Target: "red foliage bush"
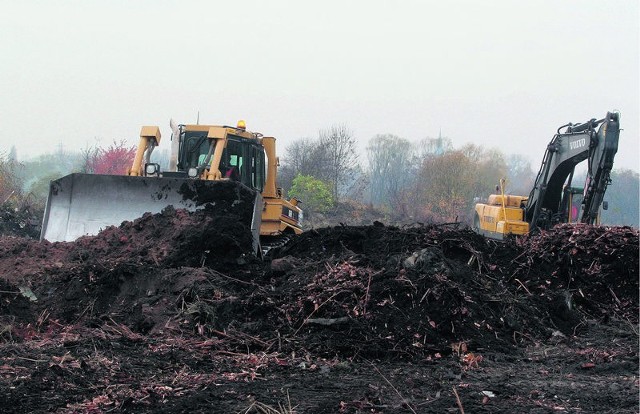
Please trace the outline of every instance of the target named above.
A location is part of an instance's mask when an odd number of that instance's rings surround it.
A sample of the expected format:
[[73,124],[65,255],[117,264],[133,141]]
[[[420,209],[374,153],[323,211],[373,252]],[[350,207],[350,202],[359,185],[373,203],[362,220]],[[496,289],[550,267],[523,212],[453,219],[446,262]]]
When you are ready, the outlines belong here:
[[118,143],[114,141],[107,149],[100,148],[87,161],[87,170],[96,174],[126,174],[128,169],[131,167],[136,151],[136,146],[127,147],[123,140]]

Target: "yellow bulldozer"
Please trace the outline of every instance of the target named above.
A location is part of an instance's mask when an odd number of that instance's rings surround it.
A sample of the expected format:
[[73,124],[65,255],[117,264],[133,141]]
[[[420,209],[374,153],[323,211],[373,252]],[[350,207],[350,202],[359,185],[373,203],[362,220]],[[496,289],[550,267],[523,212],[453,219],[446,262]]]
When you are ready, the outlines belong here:
[[215,208],[216,204],[234,205],[241,203],[228,188],[231,183],[245,194],[249,191],[253,199],[253,208],[241,210],[251,212],[251,217],[241,217],[244,221],[251,224],[255,252],[260,255],[283,243],[290,236],[301,233],[302,212],[297,199],[284,199],[282,188],[276,187],[278,162],[275,139],[246,129],[245,121],[239,121],[235,127],[212,125],[176,125],[171,121],[172,132],[171,151],[168,171],[162,171],[159,164],[151,162],[151,154],[161,141],[160,129],[156,126],[143,126],[134,160],[126,175],[71,174],[51,182],[43,220],[41,239],[51,241],[73,241],[82,236],[96,234],[106,227],[135,219],[148,212],[159,213],[168,205],[193,211],[204,208]]

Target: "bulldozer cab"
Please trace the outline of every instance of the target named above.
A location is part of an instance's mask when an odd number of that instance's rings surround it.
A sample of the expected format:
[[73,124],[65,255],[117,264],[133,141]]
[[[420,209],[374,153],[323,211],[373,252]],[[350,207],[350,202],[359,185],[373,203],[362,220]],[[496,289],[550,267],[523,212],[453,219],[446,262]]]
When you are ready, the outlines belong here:
[[224,177],[234,180],[239,181],[248,186],[262,192],[265,181],[265,155],[262,146],[258,144],[236,139],[232,137],[228,139],[227,146],[224,151],[220,168]]
[[[254,136],[243,137],[241,130],[236,134],[228,134],[225,141],[226,144],[218,167],[223,177],[231,180],[238,181],[247,186],[261,192],[264,188],[265,182],[265,170],[266,166],[264,148]],[[190,168],[207,169],[211,168],[211,158],[215,141],[208,138],[208,127],[186,126],[181,126],[180,145],[177,168],[182,174],[186,174]]]

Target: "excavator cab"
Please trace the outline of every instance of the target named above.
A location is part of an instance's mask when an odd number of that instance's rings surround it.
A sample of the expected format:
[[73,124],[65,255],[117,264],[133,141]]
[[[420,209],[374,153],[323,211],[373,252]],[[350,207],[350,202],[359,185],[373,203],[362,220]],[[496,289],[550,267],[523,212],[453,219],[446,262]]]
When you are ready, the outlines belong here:
[[[561,205],[562,222],[573,223],[579,223],[584,212],[584,187],[576,187],[567,185],[564,190]],[[602,210],[608,210],[608,201],[603,201],[600,207],[594,223],[599,226],[601,217]]]
[[563,191],[561,202],[560,212],[562,216],[562,222],[573,223],[579,222],[579,218],[581,213],[584,188],[566,185]]

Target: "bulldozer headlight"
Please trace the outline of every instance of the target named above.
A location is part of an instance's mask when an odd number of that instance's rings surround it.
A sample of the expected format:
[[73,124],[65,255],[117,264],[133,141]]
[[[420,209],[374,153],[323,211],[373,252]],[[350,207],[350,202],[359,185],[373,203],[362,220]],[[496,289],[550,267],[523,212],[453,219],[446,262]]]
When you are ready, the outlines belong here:
[[159,165],[155,163],[150,163],[145,165],[145,174],[148,176],[156,175],[159,171]]
[[199,174],[198,173],[198,169],[194,167],[190,168],[189,168],[188,172],[188,176],[192,178],[196,178]]

